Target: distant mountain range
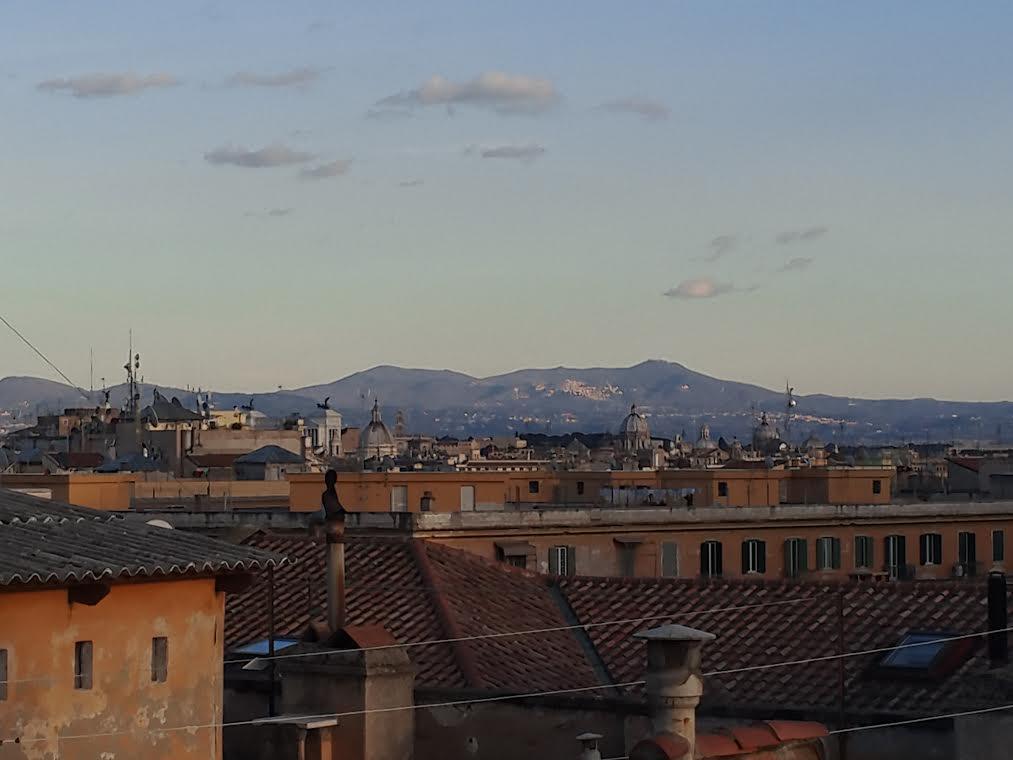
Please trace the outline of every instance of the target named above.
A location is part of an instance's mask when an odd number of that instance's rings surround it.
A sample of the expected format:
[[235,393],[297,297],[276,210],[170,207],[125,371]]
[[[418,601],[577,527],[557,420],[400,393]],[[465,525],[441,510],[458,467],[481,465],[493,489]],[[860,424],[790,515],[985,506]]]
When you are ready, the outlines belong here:
[[[682,431],[695,438],[699,424],[709,423],[713,436],[748,437],[758,413],[766,412],[784,428],[785,394],[753,385],[713,378],[672,362],[651,360],[626,368],[576,368],[526,369],[487,378],[476,378],[459,372],[379,366],[327,384],[262,394],[213,393],[213,402],[218,409],[250,403],[267,415],[310,414],[326,396],[350,426],[367,422],[373,398],[379,398],[387,422],[393,424],[396,410],[403,413],[410,431],[438,435],[469,435],[535,432],[554,433],[616,431],[632,403],[648,416],[653,433],[670,437]],[[799,396],[790,423],[792,440],[801,440],[811,433],[844,443],[878,443],[959,439],[989,443],[1001,441],[1006,434],[1013,442],[1013,402],[958,402],[923,399],[866,400],[822,395]],[[40,378],[10,377],[0,380],[0,408],[29,414],[100,403],[99,392],[86,399],[72,387]],[[182,389],[158,386],[160,391],[195,407],[194,394]],[[123,385],[111,389],[111,402],[119,406],[127,396]],[[143,387],[144,401],[150,400],[152,385]]]

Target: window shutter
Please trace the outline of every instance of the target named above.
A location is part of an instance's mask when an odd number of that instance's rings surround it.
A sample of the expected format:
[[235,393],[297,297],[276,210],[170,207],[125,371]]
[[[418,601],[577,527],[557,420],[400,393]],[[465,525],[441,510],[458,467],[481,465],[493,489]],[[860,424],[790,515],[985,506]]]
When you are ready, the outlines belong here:
[[994,530],[992,533],[992,560],[995,562],[999,562],[1004,561],[1004,530]]
[[874,541],[872,537],[867,537],[865,541],[867,556],[867,563],[869,568],[875,568],[874,553]]
[[897,543],[898,551],[897,549],[898,566],[902,571],[906,565],[906,540],[904,536],[900,535],[897,538]]
[[551,547],[549,551],[549,574],[559,574],[559,569],[558,554],[559,548],[557,547]]
[[784,565],[784,573],[786,577],[793,577],[796,575],[795,568],[792,561],[792,539],[786,539],[783,543]]
[[567,563],[566,574],[571,576],[576,574],[575,547],[573,546],[567,546],[566,551]]
[[723,571],[722,555],[723,551],[723,545],[719,540],[714,543],[716,554],[714,566],[715,566],[715,575],[721,575]]
[[831,557],[833,569],[839,569],[841,566],[841,548],[840,539],[834,537],[831,541],[832,556]]
[[677,544],[673,542],[663,542],[661,547],[662,555],[662,577],[676,577],[678,574],[678,569]]
[[766,559],[765,555],[766,549],[766,545],[764,541],[757,541],[758,571],[761,573],[766,573]]
[[800,572],[808,571],[808,560],[807,539],[799,539],[798,543],[800,555],[799,560],[800,558],[799,566]]
[[920,564],[923,565],[927,564],[928,558],[928,544],[929,534],[921,534],[919,542],[920,560]]
[[943,562],[942,552],[942,538],[941,534],[933,534],[933,555],[940,564]]
[[741,570],[742,574],[748,573],[750,569],[749,562],[749,553],[751,541],[746,540],[741,543]]

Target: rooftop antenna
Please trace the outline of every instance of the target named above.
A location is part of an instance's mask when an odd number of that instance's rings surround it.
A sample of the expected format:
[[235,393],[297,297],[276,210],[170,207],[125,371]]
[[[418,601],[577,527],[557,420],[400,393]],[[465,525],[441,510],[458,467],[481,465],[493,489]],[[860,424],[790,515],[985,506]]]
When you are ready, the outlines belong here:
[[93,347],[90,347],[90,383],[89,392],[92,396],[94,393],[94,354]]

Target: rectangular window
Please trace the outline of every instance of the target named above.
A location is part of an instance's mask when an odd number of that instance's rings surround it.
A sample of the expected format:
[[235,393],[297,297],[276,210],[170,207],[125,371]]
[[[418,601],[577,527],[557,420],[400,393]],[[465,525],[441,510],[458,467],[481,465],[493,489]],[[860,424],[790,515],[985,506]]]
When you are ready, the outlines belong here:
[[900,579],[908,577],[906,561],[906,538],[902,535],[889,535],[884,540],[885,562],[885,569],[891,579]]
[[789,538],[784,543],[785,561],[784,568],[786,577],[793,578],[798,578],[808,570],[808,552],[806,539],[798,538]]
[[539,481],[531,480],[528,485],[529,494],[538,494],[540,490],[540,485]]
[[718,497],[728,497],[728,483],[721,480],[718,484]]
[[958,561],[963,567],[964,575],[975,575],[977,563],[976,556],[976,535],[972,532],[960,532],[958,535],[958,548],[959,554]]
[[93,641],[80,641],[75,643],[74,684],[74,688],[80,690],[88,690],[92,688],[93,682]]
[[621,577],[632,578],[635,574],[635,545],[621,545],[618,547],[619,553],[619,568]]
[[1003,562],[1005,545],[1004,540],[1004,530],[992,530],[992,558],[993,562]]
[[7,689],[8,683],[8,651],[5,649],[0,649],[0,701],[6,700],[8,693]]
[[678,548],[676,543],[672,542],[663,542],[661,545],[661,573],[662,577],[678,577]]
[[167,681],[168,659],[168,641],[166,637],[154,637],[152,641],[151,664],[151,678],[152,682],[163,683]]
[[722,562],[722,544],[718,541],[711,540],[701,543],[700,560],[700,572],[703,577],[717,577],[721,576],[723,571]]
[[822,571],[840,569],[841,565],[841,543],[839,538],[833,537],[820,537],[817,541],[817,568]]
[[938,565],[942,564],[942,534],[934,533],[921,534],[919,541],[920,565]]
[[508,555],[503,558],[505,562],[510,565],[521,568],[526,568],[527,564],[527,556],[518,554],[516,555]]
[[866,568],[871,569],[874,565],[874,543],[872,537],[868,536],[855,536],[855,568],[860,569]]
[[577,495],[584,495],[585,491],[585,485],[584,481],[576,481],[576,491]]
[[549,551],[549,573],[564,576],[570,576],[575,574],[575,548],[571,546],[560,545],[551,547]]
[[408,501],[407,486],[392,486],[390,493],[390,508],[392,512],[404,512],[408,511]]
[[763,574],[766,570],[765,542],[757,539],[750,539],[742,542],[742,574]]
[[460,507],[461,511],[473,511],[475,508],[475,487],[472,485],[466,485],[460,487]]
[[872,481],[872,490],[873,494],[881,494],[882,488],[882,481],[877,479]]

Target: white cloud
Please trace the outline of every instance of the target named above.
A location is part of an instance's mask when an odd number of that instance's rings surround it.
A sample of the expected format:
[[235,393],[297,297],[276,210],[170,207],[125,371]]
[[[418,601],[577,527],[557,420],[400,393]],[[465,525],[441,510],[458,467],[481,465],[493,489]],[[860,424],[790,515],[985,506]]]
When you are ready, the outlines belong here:
[[301,86],[311,83],[319,78],[324,70],[319,68],[304,67],[274,74],[260,74],[248,72],[238,72],[227,79],[226,84],[232,86],[279,87]]
[[799,242],[811,241],[824,236],[829,233],[829,228],[822,226],[815,226],[807,228],[795,230],[787,230],[778,234],[776,238],[777,243],[784,245]]
[[40,91],[65,92],[77,98],[100,98],[135,94],[148,89],[156,89],[170,87],[179,84],[178,80],[170,74],[162,73],[140,76],[130,73],[96,73],[75,77],[54,79],[41,82],[36,86]]
[[731,283],[718,281],[709,277],[703,277],[695,279],[684,280],[676,286],[666,291],[664,295],[671,298],[685,299],[689,300],[696,299],[708,299],[733,292],[737,289]]
[[391,108],[469,105],[493,110],[500,113],[539,113],[548,110],[559,101],[559,96],[553,84],[549,80],[499,72],[486,72],[469,81],[457,83],[440,76],[433,76],[420,87],[383,98],[375,104],[380,108]]
[[321,179],[340,176],[346,173],[350,168],[351,164],[351,160],[339,159],[310,168],[304,169],[299,174],[306,179]]
[[671,114],[668,107],[662,103],[645,98],[637,97],[624,97],[601,104],[598,109],[615,113],[623,113],[637,115],[648,121],[656,121],[667,120]]
[[314,158],[312,154],[293,150],[281,144],[276,143],[257,150],[250,150],[244,147],[223,146],[204,154],[205,161],[217,165],[232,165],[247,168],[266,168],[284,166],[308,162]]
[[788,260],[778,271],[782,273],[794,271],[801,271],[807,268],[814,263],[814,259],[811,257],[795,257]]
[[510,144],[484,147],[480,146],[470,146],[464,153],[478,155],[482,158],[491,159],[507,159],[528,162],[535,160],[546,153],[546,147],[535,143],[526,144]]

